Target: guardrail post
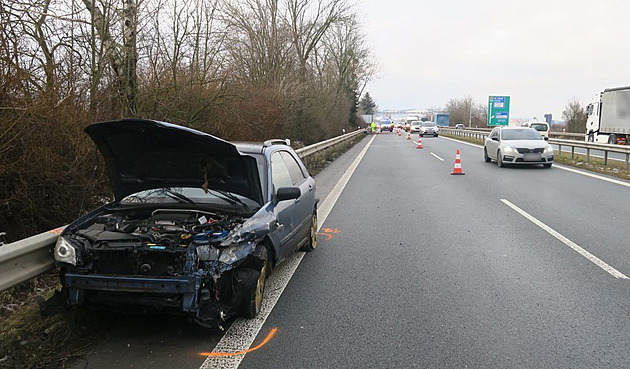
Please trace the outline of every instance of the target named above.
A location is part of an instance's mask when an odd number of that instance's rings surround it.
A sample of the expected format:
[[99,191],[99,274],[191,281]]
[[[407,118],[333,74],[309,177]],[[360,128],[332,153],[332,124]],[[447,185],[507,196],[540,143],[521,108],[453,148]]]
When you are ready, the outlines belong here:
[[604,165],[607,166],[608,158],[608,153],[609,153],[606,149],[604,152]]
[[559,154],[557,155],[561,155],[562,153],[562,145],[560,144],[559,143],[558,148]]
[[590,163],[590,148],[587,148],[587,152],[586,155],[587,159],[587,163]]
[[625,156],[625,169],[628,170],[629,168],[630,154],[628,153],[626,153]]
[[573,160],[575,153],[575,146],[572,146],[571,149],[571,157]]

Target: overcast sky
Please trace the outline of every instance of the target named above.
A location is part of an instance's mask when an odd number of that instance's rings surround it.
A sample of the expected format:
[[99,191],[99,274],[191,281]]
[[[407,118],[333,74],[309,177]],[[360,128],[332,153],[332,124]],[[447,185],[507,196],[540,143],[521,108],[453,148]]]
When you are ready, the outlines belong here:
[[594,95],[606,88],[630,85],[630,1],[626,0],[501,0],[438,0],[434,1],[392,0],[362,0],[360,7],[369,43],[380,65],[379,75],[364,89],[373,96],[380,108],[420,108],[443,107],[449,98],[472,96],[476,102],[487,104],[488,95],[511,95],[511,118],[543,118],[543,114],[551,112],[557,121],[570,98],[575,97],[586,105]]

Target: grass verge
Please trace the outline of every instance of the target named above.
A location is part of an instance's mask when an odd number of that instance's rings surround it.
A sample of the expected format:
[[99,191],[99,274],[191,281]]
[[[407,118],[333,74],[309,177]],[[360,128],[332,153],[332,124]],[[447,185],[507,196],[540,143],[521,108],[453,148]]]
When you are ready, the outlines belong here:
[[66,368],[77,358],[83,355],[97,340],[100,322],[95,316],[81,309],[71,308],[61,309],[60,313],[50,316],[41,316],[38,301],[42,301],[52,297],[56,290],[61,289],[57,272],[53,271],[37,277],[20,285],[0,293],[0,368]]
[[[625,169],[625,163],[614,160],[608,160],[608,165],[604,165],[604,160],[602,159],[591,156],[589,162],[586,161],[586,155],[580,154],[575,154],[573,158],[569,153],[563,152],[559,154],[556,149],[554,158],[554,162],[602,174],[622,179],[630,180],[630,171]],[[456,136],[447,134],[441,134],[444,136],[458,140],[480,145],[483,145],[483,140],[473,138]]]

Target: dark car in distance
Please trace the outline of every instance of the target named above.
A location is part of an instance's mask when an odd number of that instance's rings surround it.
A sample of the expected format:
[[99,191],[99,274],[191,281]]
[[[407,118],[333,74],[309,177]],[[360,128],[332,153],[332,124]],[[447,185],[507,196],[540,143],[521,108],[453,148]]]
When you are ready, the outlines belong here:
[[213,327],[234,316],[252,318],[260,312],[266,279],[274,267],[299,249],[311,252],[317,245],[317,200],[315,196],[315,182],[298,156],[285,140],[272,140],[259,144],[234,144],[196,130],[158,121],[134,119],[95,123],[85,129],[103,155],[114,194],[114,200],[69,224],[60,236],[54,250],[55,261],[60,268],[63,287],[70,305],[89,305],[119,310],[183,313],[202,326]]

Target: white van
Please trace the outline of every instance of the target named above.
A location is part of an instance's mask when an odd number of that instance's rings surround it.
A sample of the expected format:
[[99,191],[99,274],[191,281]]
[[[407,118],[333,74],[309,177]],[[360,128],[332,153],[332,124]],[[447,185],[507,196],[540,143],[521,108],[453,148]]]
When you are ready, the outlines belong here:
[[530,122],[526,122],[521,125],[524,127],[528,127],[536,129],[542,137],[544,137],[548,138],[549,136],[550,129],[549,124],[545,122],[532,121]]

